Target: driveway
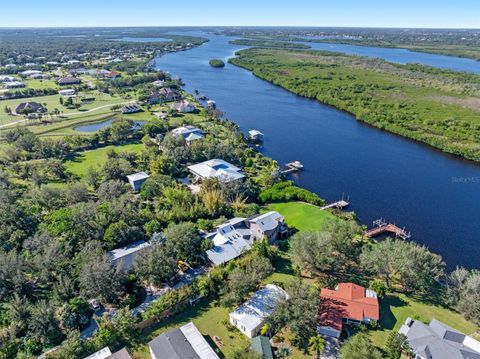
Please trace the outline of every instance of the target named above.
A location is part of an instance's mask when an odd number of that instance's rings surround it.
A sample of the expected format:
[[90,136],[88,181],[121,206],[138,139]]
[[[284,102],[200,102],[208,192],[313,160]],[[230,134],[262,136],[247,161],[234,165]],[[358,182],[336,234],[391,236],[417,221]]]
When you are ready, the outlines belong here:
[[339,340],[335,338],[324,336],[324,338],[326,342],[324,351],[319,358],[324,359],[338,359],[339,357]]

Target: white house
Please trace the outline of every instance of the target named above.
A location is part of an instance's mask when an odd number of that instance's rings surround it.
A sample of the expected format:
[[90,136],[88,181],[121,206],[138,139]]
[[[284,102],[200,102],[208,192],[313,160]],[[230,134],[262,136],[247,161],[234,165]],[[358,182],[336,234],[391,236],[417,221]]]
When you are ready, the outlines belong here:
[[149,177],[149,175],[144,172],[137,172],[139,173],[132,174],[127,176],[127,178],[131,187],[134,191],[138,191],[140,190],[142,185]]
[[265,287],[256,292],[243,304],[233,312],[229,314],[230,322],[233,325],[249,338],[256,336],[262,327],[266,319],[271,315],[278,304],[288,299],[288,295],[281,287],[271,284],[267,284]]
[[181,101],[173,103],[171,106],[172,109],[177,111],[181,113],[190,113],[195,111],[196,109],[191,103],[186,100],[181,100]]
[[258,215],[248,218],[237,217],[230,220],[217,227],[216,231],[206,235],[205,238],[211,240],[214,247],[206,251],[209,260],[215,265],[220,265],[240,256],[246,251],[250,250],[252,243],[256,240],[266,237],[272,242],[281,237],[286,233],[288,229],[283,217],[278,212],[273,211],[260,215]]
[[92,354],[85,358],[83,359],[105,359],[112,355],[111,351],[108,346]]
[[263,141],[264,137],[264,134],[261,132],[255,129],[248,131],[250,141],[259,142]]
[[39,74],[43,73],[41,72],[43,71],[35,70],[27,70],[20,73],[20,74],[24,76],[29,76]]
[[190,125],[186,125],[174,129],[171,132],[173,136],[182,136],[185,140],[188,144],[189,143],[196,140],[203,139],[204,135],[202,130],[194,126]]
[[151,243],[141,240],[131,244],[111,251],[106,254],[109,259],[111,264],[121,271],[126,272],[130,271],[134,263],[134,260],[137,255],[141,253],[141,251],[151,246]]
[[75,96],[76,92],[74,89],[63,89],[65,90],[60,90],[58,91],[59,95],[66,97],[71,97]]
[[224,182],[229,182],[241,179],[245,177],[241,172],[241,169],[223,160],[219,159],[213,159],[201,163],[189,166],[188,167],[191,173],[195,176],[197,180],[201,180],[209,178],[217,178]]

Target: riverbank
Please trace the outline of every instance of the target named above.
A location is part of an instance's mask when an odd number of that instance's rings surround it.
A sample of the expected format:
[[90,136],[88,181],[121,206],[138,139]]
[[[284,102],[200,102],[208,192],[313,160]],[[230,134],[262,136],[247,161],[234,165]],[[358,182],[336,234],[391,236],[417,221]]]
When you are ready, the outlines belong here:
[[427,144],[448,153],[455,154],[474,161],[480,161],[480,105],[479,76],[428,68],[420,65],[403,65],[393,64],[377,59],[349,56],[336,53],[305,51],[292,51],[254,48],[240,51],[237,57],[230,59],[231,63],[251,71],[257,76],[301,96],[314,99],[352,114],[359,120],[380,128]]
[[344,40],[327,39],[316,40],[312,40],[301,38],[295,40],[303,41],[339,44],[345,44],[359,46],[363,46],[385,48],[406,49],[412,51],[440,55],[465,58],[480,61],[480,48],[469,46],[445,44],[420,44],[398,43],[398,44],[386,42],[366,41],[350,40],[352,41]]

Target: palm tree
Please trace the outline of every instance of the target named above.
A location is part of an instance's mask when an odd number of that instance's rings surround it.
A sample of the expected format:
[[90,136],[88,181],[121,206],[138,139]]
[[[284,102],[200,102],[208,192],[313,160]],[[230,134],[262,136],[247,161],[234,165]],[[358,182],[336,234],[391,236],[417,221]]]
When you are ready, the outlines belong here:
[[326,341],[325,340],[322,336],[318,335],[314,336],[309,339],[309,350],[313,352],[314,354],[314,358],[316,359],[320,358],[320,356],[323,352],[325,348]]
[[282,345],[276,350],[276,354],[277,358],[282,359],[283,359],[292,355],[292,350],[288,347],[284,345]]

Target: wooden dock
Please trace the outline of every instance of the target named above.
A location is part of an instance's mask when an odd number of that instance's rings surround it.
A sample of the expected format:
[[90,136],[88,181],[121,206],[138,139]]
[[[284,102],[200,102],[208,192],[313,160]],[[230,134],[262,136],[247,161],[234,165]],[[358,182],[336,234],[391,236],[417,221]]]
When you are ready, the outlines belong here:
[[284,170],[280,173],[284,174],[288,174],[301,171],[305,168],[304,167],[302,163],[298,161],[292,161],[294,162],[287,163],[285,166],[285,170]]
[[346,201],[342,199],[342,200],[332,203],[322,207],[319,208],[322,210],[328,209],[330,208],[334,208],[341,209],[345,208],[349,206],[349,202]]
[[411,233],[406,231],[405,228],[400,228],[394,224],[385,222],[383,219],[378,219],[372,222],[375,227],[371,229],[366,231],[364,234],[365,237],[373,238],[381,235],[387,233],[391,233],[395,234],[395,238],[400,238],[405,240],[411,238]]

